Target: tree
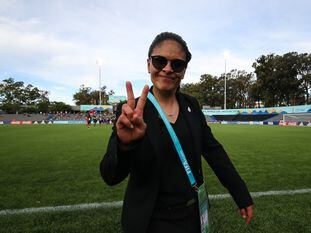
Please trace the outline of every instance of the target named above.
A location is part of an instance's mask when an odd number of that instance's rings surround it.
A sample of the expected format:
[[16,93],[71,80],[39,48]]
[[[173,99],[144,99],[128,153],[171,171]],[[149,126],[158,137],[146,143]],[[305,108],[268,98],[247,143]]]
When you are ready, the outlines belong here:
[[[207,105],[213,107],[218,107],[223,106],[224,102],[224,81],[225,77],[223,73],[220,77],[205,74],[201,76],[199,83],[189,84],[183,84],[181,87],[181,91],[196,97],[201,105]],[[247,72],[243,70],[233,70],[226,74],[227,104],[228,108],[246,107],[250,104],[251,100],[249,96],[250,89],[252,81],[251,78],[252,74]]]
[[181,87],[181,92],[194,96],[199,102],[201,106],[206,105],[214,107],[217,106],[221,106],[221,89],[219,81],[217,77],[209,74],[204,74],[203,76],[202,74],[199,83],[188,84],[182,84]]
[[79,91],[73,95],[73,100],[74,100],[76,105],[82,105],[91,104],[92,102],[91,92],[91,88],[90,87],[86,87],[83,85],[81,85]]
[[1,105],[1,109],[7,113],[12,114],[18,113],[20,109],[21,105],[18,103],[4,103]]
[[283,97],[283,102],[285,102],[287,106],[288,105],[296,105],[303,104],[304,100],[303,97],[303,93],[300,87],[301,81],[297,78],[299,63],[299,56],[297,52],[291,52],[283,55],[280,60],[278,65],[281,67],[277,67],[279,71],[280,78],[280,82],[279,84],[281,96]]
[[256,80],[256,81],[252,83],[249,89],[249,107],[254,107],[255,103],[257,103],[257,105],[260,109],[261,105],[261,101],[264,99],[263,96],[260,81]]
[[311,54],[305,53],[301,54],[299,54],[299,57],[298,72],[301,83],[301,88],[305,96],[305,103],[307,104],[311,103],[310,95],[311,89]]
[[35,87],[30,84],[24,87],[24,82],[19,81],[15,82],[13,78],[5,79],[0,84],[0,94],[1,108],[5,111],[9,113],[14,113],[22,111],[33,112],[37,112],[37,107],[36,105],[40,102],[44,102],[48,101],[48,92],[40,90],[36,87]]
[[277,101],[275,98],[276,92],[275,88],[277,87],[277,81],[274,76],[275,68],[276,67],[275,63],[277,58],[276,58],[274,54],[272,54],[265,56],[263,55],[259,58],[256,61],[253,65],[255,69],[255,73],[257,74],[257,83],[255,86],[259,91],[261,95],[262,99],[265,103],[266,106],[271,106],[276,105]]
[[24,84],[23,82],[15,82],[13,78],[8,78],[10,79],[4,79],[0,85],[0,94],[2,102],[6,104],[11,104],[16,103],[21,104],[21,97],[22,91]]
[[[73,96],[73,100],[74,100],[76,105],[82,105],[95,104],[99,104],[99,91],[97,90],[92,90],[92,88],[81,85],[78,92],[76,92]],[[111,90],[107,93],[106,86],[104,86],[101,89],[102,104],[107,104],[109,99],[109,96],[114,94],[114,92],[115,91]]]
[[235,69],[230,71],[230,72],[226,74],[227,82],[227,104],[228,108],[245,108],[251,105],[251,100],[249,97],[250,89],[252,82],[251,77],[252,79],[252,74],[247,72],[243,70],[237,70]]
[[301,104],[301,96],[303,95],[300,86],[301,80],[300,82],[297,78],[299,63],[298,54],[295,52],[291,52],[285,54],[281,56],[272,54],[266,56],[264,55],[257,59],[253,66],[257,75],[257,86],[260,90],[261,96],[264,102],[267,107],[272,106],[290,105],[294,105]]
[[44,113],[48,113],[50,109],[50,107],[49,109],[50,104],[49,100],[43,100],[37,103],[37,110],[40,114],[40,112]]
[[54,102],[51,102],[49,107],[51,112],[55,113],[60,112],[70,112],[71,110],[71,109],[70,105],[68,105],[62,102],[52,101]]
[[200,89],[200,86],[197,84],[188,83],[184,84],[181,84],[180,91],[189,95],[196,97],[197,100],[199,101],[200,105],[204,104],[204,101],[203,101],[201,93],[199,89]]

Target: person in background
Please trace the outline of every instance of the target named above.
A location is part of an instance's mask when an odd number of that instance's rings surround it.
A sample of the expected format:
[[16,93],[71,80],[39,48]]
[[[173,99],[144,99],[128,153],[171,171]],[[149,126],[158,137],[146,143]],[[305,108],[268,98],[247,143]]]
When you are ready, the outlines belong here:
[[85,118],[86,120],[87,127],[90,128],[91,123],[92,119],[90,114],[88,111],[87,114]]
[[131,83],[126,81],[127,103],[118,106],[116,113],[116,119],[106,152],[100,166],[101,176],[108,185],[117,185],[129,176],[128,183],[124,198],[121,223],[124,232],[147,233],[164,232],[192,233],[201,232],[198,196],[195,187],[191,185],[166,127],[154,106],[147,97],[148,92],[152,93],[165,114],[170,124],[175,131],[198,186],[203,183],[203,176],[201,154],[213,170],[222,184],[226,187],[236,203],[243,218],[249,224],[253,216],[253,201],[245,184],[234,167],[223,147],[214,137],[208,125],[196,99],[179,91],[180,82],[184,77],[191,55],[186,43],[179,35],[169,32],[163,32],[155,37],[148,51],[147,67],[153,86],[149,89],[148,85],[143,88],[140,98],[135,99]]
[[96,124],[98,120],[98,116],[97,115],[93,115],[93,123],[95,128],[96,126]]
[[101,127],[104,122],[104,118],[102,114],[99,116],[99,124]]

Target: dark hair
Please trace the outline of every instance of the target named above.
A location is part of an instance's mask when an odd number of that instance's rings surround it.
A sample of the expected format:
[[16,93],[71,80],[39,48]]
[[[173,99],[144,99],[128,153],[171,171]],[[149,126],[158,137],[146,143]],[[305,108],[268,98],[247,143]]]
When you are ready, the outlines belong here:
[[173,40],[177,42],[181,45],[184,50],[184,51],[186,54],[186,62],[188,63],[191,59],[192,56],[188,48],[187,44],[183,39],[182,37],[174,33],[170,32],[163,32],[159,34],[158,34],[150,45],[148,53],[148,57],[150,57],[153,51],[153,50],[157,45],[166,40]]

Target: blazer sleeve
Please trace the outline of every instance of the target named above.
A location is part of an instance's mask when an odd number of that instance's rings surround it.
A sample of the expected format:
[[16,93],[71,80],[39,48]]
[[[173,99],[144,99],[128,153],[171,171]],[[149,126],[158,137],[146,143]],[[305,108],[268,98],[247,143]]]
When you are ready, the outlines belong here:
[[[106,152],[100,164],[100,173],[104,181],[110,186],[115,185],[123,181],[128,175],[130,170],[132,153],[135,153],[136,148],[136,144],[131,145],[129,149],[125,151],[121,148],[119,139],[117,135],[115,122],[112,129],[112,133],[109,140]],[[117,108],[116,115],[116,122],[118,118],[121,114],[121,109],[122,105],[120,103]]]
[[[240,209],[252,205],[253,201],[245,183],[240,176],[231,161],[223,147],[215,138],[212,133],[210,127],[207,125],[206,120],[204,115],[199,107],[200,111],[200,115],[203,133],[202,144],[203,156],[218,178],[222,184],[229,192],[233,198],[235,202]],[[198,106],[200,105],[197,103]]]

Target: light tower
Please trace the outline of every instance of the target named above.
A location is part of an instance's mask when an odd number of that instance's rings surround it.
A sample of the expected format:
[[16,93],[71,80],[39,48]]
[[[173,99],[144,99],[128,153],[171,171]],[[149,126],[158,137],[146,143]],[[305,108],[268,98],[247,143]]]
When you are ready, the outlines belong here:
[[102,61],[99,57],[96,61],[97,67],[98,65],[99,73],[99,105],[103,104],[102,103],[101,92],[101,73]]
[[226,72],[227,60],[229,57],[229,51],[224,51],[223,55],[224,57],[225,65],[224,69],[225,67],[224,80],[224,109],[227,109],[226,102],[227,89],[226,88],[226,80],[227,82],[226,77]]

